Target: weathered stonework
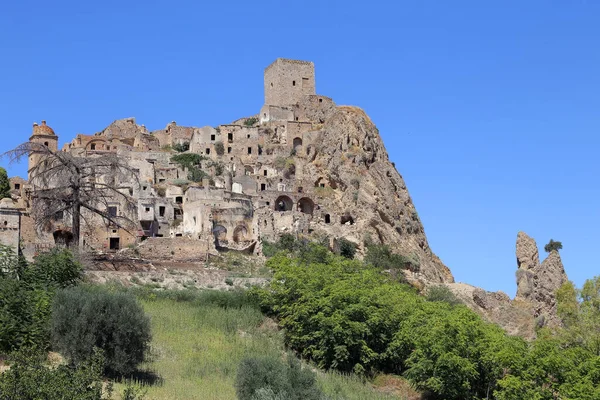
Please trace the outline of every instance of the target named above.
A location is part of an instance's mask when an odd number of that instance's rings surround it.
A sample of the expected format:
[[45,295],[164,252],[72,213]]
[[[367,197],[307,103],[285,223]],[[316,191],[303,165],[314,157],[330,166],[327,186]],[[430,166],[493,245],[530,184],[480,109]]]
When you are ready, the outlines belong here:
[[[137,203],[136,209],[127,209],[122,201],[109,202],[107,211],[133,220],[137,225],[128,231],[109,225],[100,217],[86,214],[80,245],[95,251],[113,251],[149,238],[158,239],[144,242],[140,249],[157,249],[156,254],[161,254],[158,246],[177,247],[177,241],[197,242],[199,251],[215,254],[225,249],[260,254],[262,240],[276,240],[282,233],[329,238],[332,244],[339,238],[345,238],[358,245],[359,255],[364,254],[364,240],[387,244],[394,250],[411,258],[418,267],[408,275],[416,281],[453,282],[452,274],[430,250],[422,225],[403,180],[389,159],[377,128],[360,107],[336,106],[332,99],[315,93],[314,64],[302,61],[278,59],[265,70],[265,103],[257,119],[242,119],[215,127],[182,127],[171,121],[165,129],[150,132],[131,118],[116,121],[94,135],[78,135],[62,149],[82,157],[95,157],[109,152],[120,154],[137,173],[137,181],[116,175],[99,177],[97,181],[113,184]],[[24,244],[27,254],[34,254],[39,249],[68,239],[71,218],[66,212],[42,232],[33,233],[28,220]],[[173,146],[189,143],[189,152],[203,156],[199,168],[207,175],[188,180],[190,171],[173,161]],[[27,215],[32,182],[24,182],[24,190],[13,193],[23,213]],[[36,126],[31,140],[39,140],[41,133],[59,139],[44,122],[43,128]],[[165,246],[165,240],[173,240],[173,245]]]

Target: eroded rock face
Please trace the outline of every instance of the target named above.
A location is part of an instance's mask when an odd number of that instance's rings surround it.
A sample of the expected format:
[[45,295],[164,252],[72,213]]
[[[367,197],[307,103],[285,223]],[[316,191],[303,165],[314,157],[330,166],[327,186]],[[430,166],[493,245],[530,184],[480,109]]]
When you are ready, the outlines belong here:
[[542,320],[547,324],[554,325],[559,323],[556,313],[556,291],[568,280],[558,251],[552,251],[544,261],[540,264],[537,246],[534,240],[523,232],[519,232],[517,239],[517,257],[518,269],[516,274],[518,287],[516,299],[532,304],[533,310],[533,316]]
[[320,144],[303,169],[304,176],[326,176],[331,186],[335,188],[335,196],[325,199],[319,199],[320,204],[347,218],[342,231],[336,232],[334,227],[322,226],[323,234],[332,237],[345,237],[361,246],[367,236],[376,243],[385,243],[396,252],[415,260],[419,266],[418,272],[412,273],[412,278],[419,281],[440,282],[454,282],[453,277],[450,271],[430,249],[423,227],[403,179],[390,161],[378,130],[363,110],[357,107],[340,106],[336,108],[326,120],[319,133],[321,137],[316,142]]

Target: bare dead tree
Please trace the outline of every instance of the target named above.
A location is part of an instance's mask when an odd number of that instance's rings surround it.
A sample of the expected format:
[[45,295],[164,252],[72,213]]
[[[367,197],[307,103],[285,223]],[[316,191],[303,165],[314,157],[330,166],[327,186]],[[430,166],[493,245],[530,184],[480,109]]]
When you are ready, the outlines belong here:
[[[30,171],[31,199],[32,197],[31,214],[39,231],[53,223],[57,214],[66,213],[71,214],[73,240],[78,247],[81,233],[82,219],[84,224],[91,224],[81,212],[87,209],[91,214],[103,217],[107,224],[112,224],[130,233],[137,224],[129,216],[137,210],[137,204],[128,190],[133,185],[139,185],[137,170],[131,168],[123,158],[113,153],[83,157],[62,151],[53,151],[43,144],[27,142],[1,155],[8,157],[11,162],[16,162],[35,154],[39,161]],[[125,212],[117,215],[109,213],[109,205],[115,202],[125,206]]]

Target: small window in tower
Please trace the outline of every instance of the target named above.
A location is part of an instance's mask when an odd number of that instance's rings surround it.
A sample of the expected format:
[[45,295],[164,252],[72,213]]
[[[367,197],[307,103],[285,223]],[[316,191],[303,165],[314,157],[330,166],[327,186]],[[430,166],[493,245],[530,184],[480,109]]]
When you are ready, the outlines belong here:
[[321,97],[319,100],[319,103],[322,103],[323,101],[323,100]]
[[8,224],[8,222],[6,221],[4,221],[4,226],[7,226]]
[[266,189],[266,184],[262,183],[261,186],[261,191],[265,191]]
[[292,86],[296,86],[296,82],[295,80],[292,82]]
[[264,170],[263,173],[264,176],[267,176],[267,170]]
[[233,133],[228,133],[228,140],[229,142],[233,142]]
[[47,148],[49,145],[49,143],[48,142],[44,142],[44,144]]
[[175,199],[176,204],[182,204],[183,202],[183,197],[181,196],[177,196]]
[[213,134],[211,136],[211,141],[214,141],[216,136]]
[[325,214],[325,223],[329,224],[331,222],[330,215],[331,214]]
[[206,148],[205,150],[205,154],[209,155],[210,153],[210,148]]
[[20,183],[19,185],[18,183],[14,185],[14,189],[17,190],[21,189],[20,188]]
[[252,154],[252,148],[250,147],[247,148],[247,153],[250,154]]
[[297,121],[300,119],[297,117],[294,119]]
[[147,190],[147,186],[143,186],[143,190],[146,191]]
[[150,212],[150,208],[149,207],[145,207],[145,212],[148,212],[146,213]]
[[164,217],[165,215],[166,207],[164,206],[160,206],[159,209],[159,215],[160,217]]
[[270,205],[270,201],[267,201],[266,204],[268,207]]
[[270,86],[273,87],[273,83],[271,82]]
[[232,147],[228,147],[227,151],[229,155],[230,152],[231,154],[232,148]]

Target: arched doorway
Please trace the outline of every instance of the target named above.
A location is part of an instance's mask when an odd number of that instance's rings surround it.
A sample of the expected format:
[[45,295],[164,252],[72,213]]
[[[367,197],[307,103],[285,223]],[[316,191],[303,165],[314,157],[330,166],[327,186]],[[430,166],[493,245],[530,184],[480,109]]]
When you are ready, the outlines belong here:
[[296,153],[299,153],[302,149],[303,140],[299,137],[297,137],[293,139],[293,148]]
[[314,203],[310,198],[306,197],[305,197],[303,198],[302,198],[298,201],[297,206],[298,211],[302,212],[303,213],[312,215],[313,213],[314,207]]
[[233,237],[234,242],[237,243],[243,242],[247,241],[247,237],[248,233],[247,227],[243,224],[239,224],[234,230]]
[[220,225],[215,225],[212,231],[214,236],[217,241],[226,241],[227,239],[227,230],[224,226]]
[[293,202],[291,198],[287,196],[283,195],[277,198],[275,202],[275,211],[291,211],[293,208]]

